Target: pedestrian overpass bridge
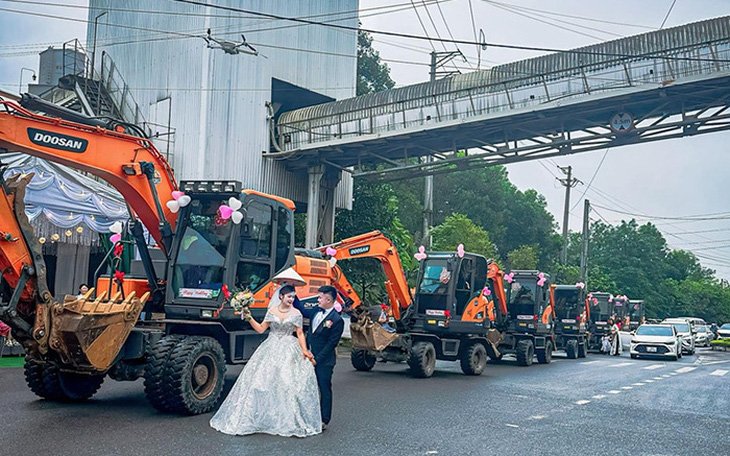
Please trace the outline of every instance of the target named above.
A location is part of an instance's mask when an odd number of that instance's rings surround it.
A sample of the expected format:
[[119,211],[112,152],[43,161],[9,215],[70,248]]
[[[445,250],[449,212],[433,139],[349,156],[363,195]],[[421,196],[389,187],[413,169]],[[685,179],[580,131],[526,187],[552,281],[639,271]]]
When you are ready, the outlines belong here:
[[483,166],[512,163],[730,129],[730,15],[496,66],[489,69],[281,113],[275,125],[273,147],[264,157],[284,160],[292,171],[323,164],[359,176],[370,176],[389,180],[436,174]]

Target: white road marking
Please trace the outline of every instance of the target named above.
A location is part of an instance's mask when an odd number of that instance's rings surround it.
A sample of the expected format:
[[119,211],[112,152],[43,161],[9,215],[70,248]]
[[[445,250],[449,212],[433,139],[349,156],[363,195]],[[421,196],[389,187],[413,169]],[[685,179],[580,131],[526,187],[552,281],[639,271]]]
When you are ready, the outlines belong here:
[[656,376],[658,377],[654,377],[653,380],[657,380],[659,381],[664,379],[664,377],[660,376]]
[[654,364],[645,367],[642,369],[651,370],[657,369],[665,366],[663,365],[665,364]]
[[670,375],[671,375],[675,376],[679,374],[676,372],[671,372]]
[[621,388],[621,389],[625,390],[629,390],[634,388],[631,386],[624,386],[622,387]]
[[647,383],[654,383],[654,380],[650,380],[648,379],[643,382]]
[[576,405],[583,405],[587,404],[591,402],[590,400],[580,400],[575,402]]
[[681,368],[676,370],[675,372],[680,373],[685,373],[690,372],[696,369],[696,367],[691,367],[687,366],[689,367],[683,367]]
[[506,424],[507,427],[518,428],[519,428],[519,426],[514,424]]
[[672,375],[664,374],[661,376],[664,378],[670,378],[671,376]]
[[638,383],[634,383],[631,385],[636,386],[643,386],[646,384],[642,382],[636,382]]
[[730,362],[730,361],[726,360],[722,361],[713,361],[704,363],[704,365],[712,365],[717,364],[726,363]]
[[594,360],[592,361],[582,362],[580,363],[586,365],[589,364],[602,363],[605,361],[601,360]]
[[591,397],[594,399],[602,399],[606,397],[607,396],[603,395],[599,394],[600,395],[595,395]]
[[430,450],[425,453],[428,455],[434,455],[438,454],[438,451],[434,450]]
[[722,376],[726,375],[729,371],[727,370],[723,370],[719,369],[714,371],[709,375],[718,376]]
[[530,417],[530,419],[535,420],[540,420],[546,418],[546,416],[544,415],[534,415]]
[[607,392],[610,394],[619,394],[622,392],[619,390],[611,390]]
[[628,362],[622,362],[624,363],[619,363],[610,365],[609,367],[622,367],[629,366],[634,364],[636,363]]

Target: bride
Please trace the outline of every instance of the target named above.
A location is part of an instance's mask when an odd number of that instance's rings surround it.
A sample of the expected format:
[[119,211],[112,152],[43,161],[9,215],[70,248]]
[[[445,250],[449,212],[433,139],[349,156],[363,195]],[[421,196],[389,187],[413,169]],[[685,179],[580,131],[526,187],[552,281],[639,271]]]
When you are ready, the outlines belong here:
[[256,433],[266,433],[275,435],[304,437],[321,433],[322,427],[319,400],[319,392],[313,367],[314,357],[307,347],[302,327],[303,318],[300,312],[291,306],[295,298],[295,289],[290,285],[283,285],[272,301],[277,305],[270,305],[263,322],[259,324],[244,308],[244,317],[259,334],[270,328],[270,335],[258,348],[247,363],[228,396],[209,423],[213,428],[224,433],[234,435],[244,435]]

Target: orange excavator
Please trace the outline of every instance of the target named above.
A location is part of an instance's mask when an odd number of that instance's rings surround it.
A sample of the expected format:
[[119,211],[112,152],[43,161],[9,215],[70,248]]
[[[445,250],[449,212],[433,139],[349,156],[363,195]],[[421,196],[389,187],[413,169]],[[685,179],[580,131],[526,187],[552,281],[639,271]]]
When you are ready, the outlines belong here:
[[377,258],[383,266],[386,277],[385,285],[395,325],[395,333],[388,333],[365,311],[356,312],[357,320],[351,324],[353,349],[351,355],[352,364],[357,370],[370,371],[378,359],[408,363],[412,374],[417,377],[430,377],[434,374],[436,360],[459,361],[463,372],[468,375],[480,375],[485,369],[488,357],[499,357],[498,344],[502,336],[500,331],[494,327],[498,316],[507,314],[505,291],[502,281],[503,274],[496,263],[476,254],[451,252],[428,252],[421,262],[414,296],[410,291],[397,250],[391,241],[377,231],[346,239],[320,249],[339,261],[357,258]]
[[[352,288],[323,255],[295,255],[293,218],[294,204],[290,200],[241,188],[236,181],[204,181],[176,182],[171,167],[138,127],[113,120],[90,118],[27,94],[18,103],[0,100],[0,152],[20,152],[76,168],[104,179],[122,194],[129,206],[130,220],[126,228],[134,241],[118,240],[108,256],[118,256],[125,247],[137,249],[143,277],[112,270],[82,297],[67,296],[59,301],[49,291],[41,247],[25,214],[23,198],[32,175],[0,179],[0,265],[4,291],[0,299],[0,317],[26,349],[25,379],[33,392],[46,399],[68,401],[85,400],[94,394],[107,376],[115,380],[134,380],[144,376],[145,393],[153,406],[164,412],[187,414],[205,413],[213,408],[221,395],[227,363],[245,363],[262,339],[227,303],[227,293],[247,289],[253,292],[252,314],[260,320],[275,289],[275,276],[292,267],[308,282],[299,292],[303,300],[311,299],[319,286],[335,283],[345,297]],[[142,225],[147,229],[157,245],[149,248]],[[223,218],[223,205],[231,216]]]

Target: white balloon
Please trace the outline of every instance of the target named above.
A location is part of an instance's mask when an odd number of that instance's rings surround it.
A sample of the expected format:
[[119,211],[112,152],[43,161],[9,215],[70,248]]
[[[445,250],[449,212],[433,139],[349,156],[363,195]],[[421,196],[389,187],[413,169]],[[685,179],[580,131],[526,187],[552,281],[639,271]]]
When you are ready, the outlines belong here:
[[243,218],[243,214],[242,213],[238,211],[234,211],[231,215],[231,218],[234,224],[240,224]]
[[184,207],[188,205],[191,201],[191,197],[187,195],[181,195],[177,200],[179,207]]
[[117,234],[121,234],[123,230],[123,224],[119,221],[115,221],[110,227],[110,231],[113,233]]
[[235,211],[236,211],[242,207],[242,203],[241,202],[238,198],[234,197],[230,197],[228,201],[228,205]]
[[[170,210],[173,214],[178,212],[180,208],[180,204],[176,201],[175,200],[171,200],[166,203],[166,205]],[[183,197],[179,198],[182,199],[182,198]]]

